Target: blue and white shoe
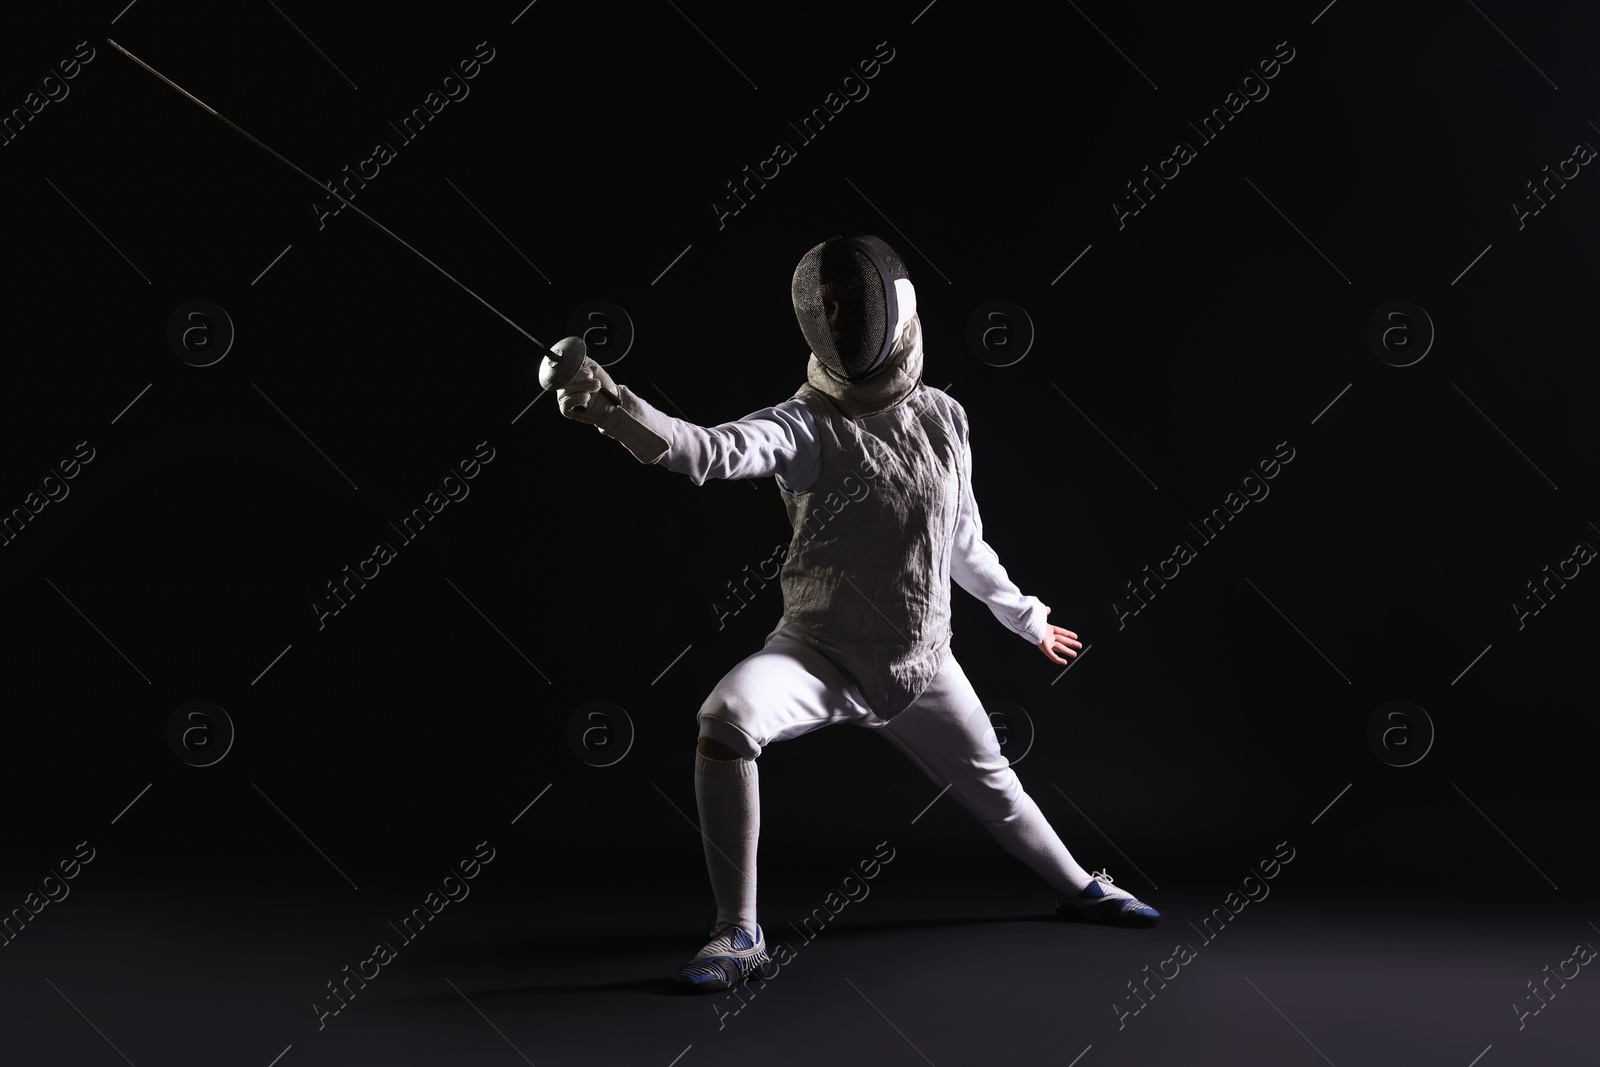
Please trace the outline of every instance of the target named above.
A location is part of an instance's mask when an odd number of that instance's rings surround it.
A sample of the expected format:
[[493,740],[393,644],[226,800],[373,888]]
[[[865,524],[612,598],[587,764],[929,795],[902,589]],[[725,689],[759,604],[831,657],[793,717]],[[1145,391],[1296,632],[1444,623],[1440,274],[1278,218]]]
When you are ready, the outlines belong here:
[[758,923],[754,940],[742,927],[730,923],[719,923],[710,932],[711,941],[677,971],[673,984],[682,992],[705,993],[723,991],[744,980],[770,960],[765,947],[764,933]]
[[1058,898],[1056,908],[1058,916],[1064,919],[1106,925],[1133,927],[1154,927],[1160,920],[1160,912],[1124,891],[1112,886],[1113,879],[1106,871],[1094,872],[1093,879],[1084,890],[1075,896]]

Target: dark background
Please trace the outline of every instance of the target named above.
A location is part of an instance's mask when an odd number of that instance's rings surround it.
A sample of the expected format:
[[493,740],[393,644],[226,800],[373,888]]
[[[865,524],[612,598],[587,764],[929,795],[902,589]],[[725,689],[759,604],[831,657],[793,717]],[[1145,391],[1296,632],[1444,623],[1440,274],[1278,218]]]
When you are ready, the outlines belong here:
[[[691,773],[696,710],[722,674],[759,647],[782,611],[775,581],[720,629],[713,602],[789,535],[773,480],[696,486],[559,415],[535,382],[536,345],[350,209],[318,226],[311,183],[110,47],[108,36],[320,180],[391,142],[397,157],[351,201],[548,345],[585,300],[625,307],[637,336],[609,373],[666,412],[711,426],[790,397],[807,357],[786,292],[795,261],[818,239],[858,229],[880,233],[908,260],[926,336],[926,377],[969,411],[984,531],[1014,580],[1092,648],[1066,676],[956,588],[953,648],[983,699],[996,703],[1017,771],[1080,860],[1141,894],[1157,883],[1217,895],[1287,839],[1300,893],[1385,892],[1477,899],[1493,884],[1546,912],[1595,885],[1589,736],[1599,583],[1587,567],[1521,628],[1510,602],[1582,542],[1596,545],[1592,239],[1600,198],[1588,165],[1520,229],[1512,202],[1596,130],[1593,8],[1455,4],[1005,5],[961,3],[750,5],[398,4],[363,10],[145,1],[10,12],[0,46],[0,108],[13,108],[84,39],[96,56],[0,153],[7,265],[0,509],[9,512],[85,439],[96,457],[0,554],[6,622],[5,908],[83,839],[97,847],[94,891],[213,893],[269,881],[313,903],[384,883],[408,900],[481,839],[495,844],[500,883],[532,913],[588,886],[704,891]],[[939,790],[878,740],[840,728],[764,753],[762,883],[810,902],[882,839],[897,842],[902,895],[945,880],[1029,880],[948,797],[911,824]],[[237,333],[226,359],[197,369],[167,344],[168,317],[195,298],[225,307]],[[221,762],[189,767],[167,743],[168,718],[196,698],[224,707],[237,736]],[[1020,362],[994,367],[967,344],[969,317],[994,298],[1025,307],[1037,336]],[[1436,735],[1420,763],[1388,766],[1366,740],[1374,709],[1396,698],[1425,708]],[[1369,317],[1392,299],[1421,305],[1437,333],[1424,359],[1398,368],[1367,342]],[[388,531],[483,440],[496,457],[411,545]],[[1188,129],[1283,41],[1295,55],[1212,144]],[[411,144],[389,129],[485,40],[495,57]],[[1283,441],[1295,456],[1211,545],[1190,530]],[[894,56],[811,144],[790,129],[882,43]],[[311,601],[384,538],[399,556],[320,630]],[[1120,229],[1111,201],[1182,138],[1198,157]],[[1199,556],[1121,628],[1111,602],[1183,539]],[[569,723],[593,699],[627,710],[606,735],[621,761],[596,768],[569,741]],[[720,228],[712,202],[784,140],[796,159]]]

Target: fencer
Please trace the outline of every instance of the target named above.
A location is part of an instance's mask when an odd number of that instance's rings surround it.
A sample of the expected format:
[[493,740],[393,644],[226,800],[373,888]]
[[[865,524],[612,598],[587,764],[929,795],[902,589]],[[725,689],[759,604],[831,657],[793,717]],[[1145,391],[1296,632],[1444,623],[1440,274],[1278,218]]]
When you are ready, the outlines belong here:
[[793,275],[790,296],[809,353],[805,382],[789,400],[708,428],[662,413],[582,355],[581,339],[564,339],[546,365],[567,364],[557,401],[563,414],[616,439],[640,461],[688,476],[693,481],[774,477],[794,532],[780,574],[784,613],[762,647],[725,674],[699,709],[695,787],[716,918],[707,944],[674,975],[677,987],[690,992],[725,991],[770,961],[756,909],[756,862],[760,817],[757,760],[765,746],[835,723],[848,723],[876,731],[973,813],[1002,846],[1042,876],[1058,894],[1055,912],[1064,919],[1122,926],[1154,926],[1160,912],[1076,862],[1002,755],[990,720],[950,648],[951,581],[985,603],[1000,623],[1063,665],[1083,647],[1075,633],[1045,620],[1051,608],[1019,591],[986,541],[973,492],[968,420],[961,404],[923,381],[923,341],[915,290],[899,255],[875,235],[855,234],[826,240],[804,253]]

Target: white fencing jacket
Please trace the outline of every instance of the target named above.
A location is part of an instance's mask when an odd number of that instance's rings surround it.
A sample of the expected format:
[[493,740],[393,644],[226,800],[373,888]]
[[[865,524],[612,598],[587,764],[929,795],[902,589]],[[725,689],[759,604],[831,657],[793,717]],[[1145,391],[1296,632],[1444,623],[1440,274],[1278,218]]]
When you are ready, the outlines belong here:
[[951,579],[984,603],[1006,628],[1037,645],[1047,634],[1045,607],[1037,597],[1022,595],[986,541],[971,485],[971,459],[966,412],[949,394],[921,383],[920,331],[914,319],[907,336],[915,379],[904,396],[883,410],[852,419],[810,379],[791,400],[709,428],[664,414],[622,385],[617,388],[623,409],[670,444],[655,463],[703,485],[706,480],[775,477],[795,532],[780,575],[785,619],[801,638],[846,670],[857,682],[875,714],[888,720],[919,697],[949,655]]

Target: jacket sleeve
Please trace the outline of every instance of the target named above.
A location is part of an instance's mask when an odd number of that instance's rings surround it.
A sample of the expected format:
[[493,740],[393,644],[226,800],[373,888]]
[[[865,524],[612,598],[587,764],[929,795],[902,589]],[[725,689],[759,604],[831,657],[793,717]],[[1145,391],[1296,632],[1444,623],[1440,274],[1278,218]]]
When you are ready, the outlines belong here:
[[985,603],[1003,626],[1036,645],[1043,641],[1047,631],[1045,605],[1036,597],[1023,595],[1017,585],[1011,580],[993,548],[984,541],[982,523],[972,489],[972,458],[965,412],[957,404],[956,414],[960,427],[960,448],[964,474],[961,503],[956,526],[951,562],[951,574],[954,581],[969,593]]
[[687,476],[698,486],[708,479],[742,479],[776,476],[785,490],[801,492],[817,478],[821,451],[812,414],[806,402],[798,397],[755,411],[737,420],[707,427],[670,416],[649,404],[625,386],[618,385],[618,396],[625,411],[669,443],[667,449],[654,463]]

